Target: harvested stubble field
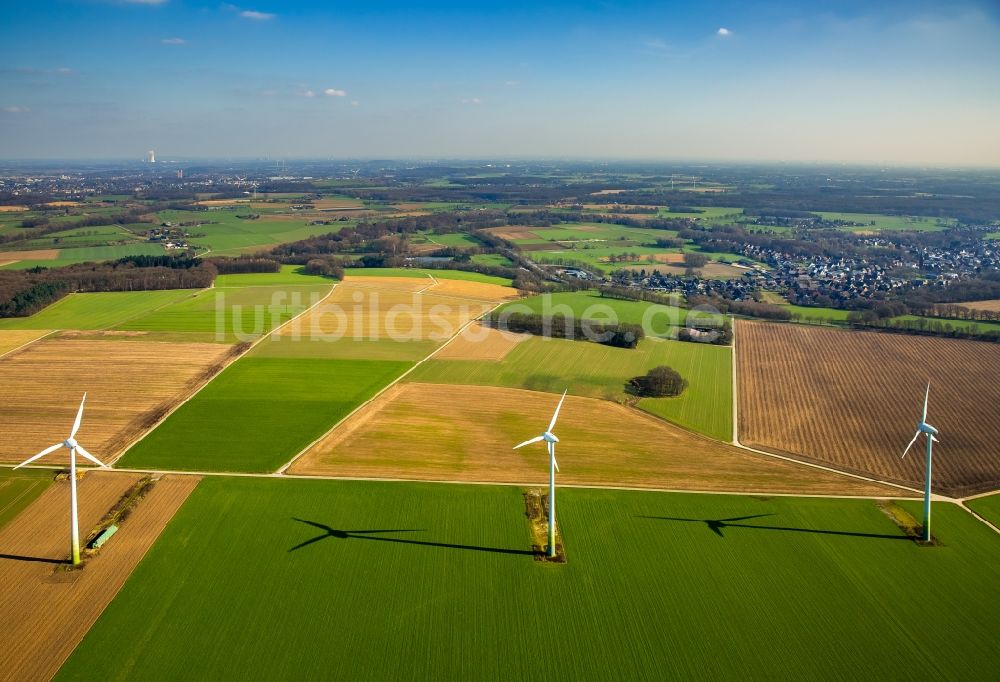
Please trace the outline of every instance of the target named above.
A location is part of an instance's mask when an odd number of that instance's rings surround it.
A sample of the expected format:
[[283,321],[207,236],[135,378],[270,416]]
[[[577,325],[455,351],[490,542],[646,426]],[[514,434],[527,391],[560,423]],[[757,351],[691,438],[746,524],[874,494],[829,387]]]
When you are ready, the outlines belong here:
[[50,333],[49,330],[0,330],[0,357],[35,340]]
[[6,251],[0,252],[0,260],[8,261],[31,260],[55,260],[59,255],[59,250],[55,249],[43,249],[39,250]]
[[[324,302],[279,331],[279,335],[285,336],[318,338],[419,340],[424,339],[442,341],[457,333],[463,325],[487,312],[495,305],[494,301],[450,295],[440,295],[419,290],[433,285],[433,281],[420,279],[385,278],[390,282],[347,282],[338,286]],[[454,282],[453,290],[466,286],[503,288],[474,282]]]
[[[560,489],[560,519],[569,562],[558,567],[533,561],[522,491],[516,487],[212,477],[203,480],[58,675],[57,680],[176,680],[196,676],[207,679],[286,679],[526,680],[536,678],[556,651],[557,678],[574,680],[897,679],[907,675],[937,679],[995,680],[998,661],[996,634],[1000,626],[1000,544],[992,531],[952,504],[939,505],[935,533],[946,546],[926,549],[909,540],[872,501]],[[920,503],[903,504],[913,514]]]
[[904,460],[900,458],[919,421],[926,384],[931,383],[929,422],[941,430],[941,442],[935,450],[933,481],[935,489],[958,496],[1000,487],[1000,420],[997,416],[1000,393],[996,370],[1000,365],[1000,345],[968,341],[741,321],[737,328],[740,440],[745,444],[794,454],[831,465],[913,485],[922,485],[924,472],[923,439]]
[[[182,344],[60,339],[45,339],[0,359],[0,382],[8,399],[0,404],[0,430],[5,436],[0,442],[0,461],[17,462],[66,437],[84,391],[88,392],[87,408],[79,439],[90,452],[107,462],[173,405],[215,374],[232,351],[232,347],[219,344]],[[49,463],[68,462],[64,450],[50,456]]]
[[1000,312],[1000,299],[993,299],[995,300],[977,301],[957,304],[967,309],[991,312]]
[[460,335],[451,341],[434,356],[438,359],[461,360],[487,360],[498,361],[502,359],[521,342],[530,337],[524,334],[517,334],[501,331],[493,327],[486,327],[479,323],[468,326]]
[[[69,570],[64,562],[68,556],[68,511],[69,485],[66,480],[53,485],[15,520],[0,531],[0,579],[5,597],[0,602],[0,666],[5,680],[50,680],[120,589],[166,525],[197,485],[198,478],[190,477],[166,477],[156,482],[122,523],[118,532],[97,554],[86,559],[82,568]],[[139,480],[140,475],[93,471],[85,474],[79,484],[81,542],[130,487]]]
[[[550,394],[504,388],[405,384],[393,387],[326,437],[289,468],[292,474],[526,483],[547,481],[548,460],[543,446],[512,452],[514,443],[535,435],[559,399]],[[604,401],[568,396],[563,407],[557,431],[562,443],[558,452],[562,483],[666,488],[670,489],[861,495],[897,495],[898,490],[751,453],[684,431],[637,411]]]

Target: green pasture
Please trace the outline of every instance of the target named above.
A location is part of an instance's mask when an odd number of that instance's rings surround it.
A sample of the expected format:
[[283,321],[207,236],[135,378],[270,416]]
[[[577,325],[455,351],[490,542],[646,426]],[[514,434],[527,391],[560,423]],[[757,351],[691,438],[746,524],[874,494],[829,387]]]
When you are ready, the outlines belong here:
[[625,384],[628,380],[660,365],[671,366],[689,381],[689,386],[680,396],[673,398],[642,399],[638,404],[642,409],[690,429],[724,441],[732,439],[732,381],[731,348],[648,338],[635,349],[621,349],[590,342],[532,336],[522,341],[502,361],[431,359],[416,368],[405,380],[416,382],[469,385],[488,385],[560,393],[567,388],[572,394],[618,401],[626,400]]
[[245,205],[235,210],[189,211],[173,210],[158,213],[160,220],[175,223],[199,221],[207,224],[184,227],[191,235],[188,240],[193,246],[211,251],[212,255],[233,255],[260,250],[265,247],[300,240],[316,235],[334,232],[351,223],[347,222],[338,222],[332,225],[306,225],[309,219],[305,216],[293,220],[269,218],[268,214],[279,209],[265,204],[253,204],[253,212],[261,214],[260,219],[248,220],[238,218],[236,214],[245,215],[251,210]]
[[282,265],[279,273],[252,273],[219,275],[215,281],[215,287],[220,288],[255,286],[315,285],[320,284],[333,284],[333,280],[321,276],[304,274],[302,266],[292,265]]
[[354,409],[412,365],[408,362],[258,357],[244,357],[229,366],[196,395],[127,452],[118,464],[123,467],[208,471],[273,472]]
[[45,491],[53,481],[53,472],[49,470],[22,469],[17,471],[7,468],[0,468],[0,528],[13,519],[25,508]]
[[185,289],[152,291],[77,293],[70,294],[29,317],[0,319],[0,329],[57,329],[88,330],[105,329],[156,314],[159,309],[168,309],[174,305],[181,305],[199,295],[204,290]]
[[[566,565],[546,565],[532,559],[521,491],[516,487],[211,477],[202,481],[56,676],[58,680],[177,680],[196,674],[207,679],[529,679],[544,675],[573,680],[894,679],[916,676],[936,679],[993,680],[1000,665],[995,633],[1000,629],[1000,537],[955,505],[935,505],[937,547],[918,547],[872,501],[564,489],[559,492],[559,520],[568,558]],[[914,514],[920,503],[905,505]]]
[[[603,323],[626,323],[643,325],[647,335],[669,335],[675,333],[677,327],[686,324],[689,309],[646,302],[601,297],[596,291],[579,291],[537,295],[505,304],[499,309],[499,313],[533,313],[549,317],[556,315],[592,320]],[[721,317],[696,313],[692,320],[703,324],[721,322]]]
[[470,234],[462,232],[454,232],[456,233],[436,234],[422,234],[412,241],[416,243],[428,243],[448,247],[466,248],[473,247],[482,247],[483,245],[480,241]]
[[438,279],[448,279],[489,283],[504,286],[511,286],[511,280],[499,277],[469,271],[436,269],[406,268],[387,268],[376,267],[372,268],[345,268],[345,276],[397,277],[423,277],[432,276]]
[[154,332],[182,332],[192,334],[192,340],[219,341],[228,343],[252,340],[268,332],[321,300],[331,291],[331,284],[271,286],[265,285],[223,287],[201,290],[194,294],[141,316],[135,317],[117,326],[119,330]]
[[813,211],[827,220],[840,220],[861,223],[861,226],[843,228],[852,231],[942,231],[955,224],[955,220],[951,218],[939,218],[919,216],[905,216],[877,214]]
[[478,254],[471,256],[472,262],[485,265],[491,265],[505,267],[510,267],[514,265],[511,260],[504,256],[499,254]]
[[967,501],[965,504],[990,521],[995,525],[1000,526],[1000,493],[993,495],[982,497]]
[[[36,267],[60,267],[75,263],[109,261],[129,256],[144,255],[162,255],[166,252],[161,244],[144,242],[138,243],[74,248],[59,248],[57,258],[49,260],[42,260],[36,259],[20,260],[2,267],[6,269],[26,269]],[[56,248],[50,246],[42,248]]]

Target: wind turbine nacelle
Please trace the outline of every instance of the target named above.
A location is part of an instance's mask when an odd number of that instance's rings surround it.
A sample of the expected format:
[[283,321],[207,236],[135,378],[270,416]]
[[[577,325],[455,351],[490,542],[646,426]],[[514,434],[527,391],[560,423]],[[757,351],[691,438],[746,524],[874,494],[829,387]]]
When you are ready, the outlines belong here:
[[78,442],[73,437],[69,437],[71,438],[66,439],[63,444],[66,448],[70,449],[74,449],[78,446]]
[[926,423],[920,423],[918,426],[918,430],[926,434],[935,435],[938,433],[938,429]]
[[559,439],[552,433],[547,431],[543,434],[543,438],[546,442],[551,443],[558,443]]

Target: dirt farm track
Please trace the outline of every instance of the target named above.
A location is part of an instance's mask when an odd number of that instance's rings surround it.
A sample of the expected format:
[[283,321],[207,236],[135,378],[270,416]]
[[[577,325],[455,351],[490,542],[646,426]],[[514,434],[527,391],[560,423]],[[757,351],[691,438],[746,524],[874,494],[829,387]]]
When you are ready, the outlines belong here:
[[901,460],[901,454],[912,437],[920,416],[927,381],[931,386],[928,421],[941,431],[934,453],[933,484],[936,491],[954,495],[965,495],[1000,488],[1000,421],[995,417],[1000,398],[1000,345],[969,341],[796,325],[738,321],[737,334],[737,361],[739,380],[739,431],[742,444],[781,452],[910,485],[922,486],[924,467],[923,439]]

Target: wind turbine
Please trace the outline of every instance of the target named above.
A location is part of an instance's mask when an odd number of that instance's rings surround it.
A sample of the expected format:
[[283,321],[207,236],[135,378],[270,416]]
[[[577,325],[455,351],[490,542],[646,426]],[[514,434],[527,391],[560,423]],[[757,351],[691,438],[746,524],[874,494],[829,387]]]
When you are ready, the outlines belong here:
[[87,394],[85,393],[82,400],[74,423],[69,436],[65,441],[51,446],[14,467],[16,469],[27,465],[63,447],[70,449],[70,461],[71,545],[72,563],[77,566],[80,562],[79,533],[77,502],[76,457],[77,452],[103,468],[108,467],[92,455],[81,445],[75,440],[75,436],[80,427]]
[[925,400],[921,419],[917,426],[917,431],[902,455],[903,459],[922,434],[926,435],[926,471],[923,528],[923,541],[930,542],[931,538],[930,529],[931,503],[932,455],[933,443],[940,441],[936,436],[939,430],[927,423],[927,416],[930,384],[928,383],[925,395]]
[[552,417],[547,429],[543,434],[514,446],[515,450],[527,445],[542,441],[546,442],[550,460],[549,495],[548,536],[547,556],[552,558],[556,556],[555,535],[555,473],[559,470],[555,455],[555,444],[560,441],[552,432],[568,389],[563,394]]

